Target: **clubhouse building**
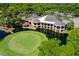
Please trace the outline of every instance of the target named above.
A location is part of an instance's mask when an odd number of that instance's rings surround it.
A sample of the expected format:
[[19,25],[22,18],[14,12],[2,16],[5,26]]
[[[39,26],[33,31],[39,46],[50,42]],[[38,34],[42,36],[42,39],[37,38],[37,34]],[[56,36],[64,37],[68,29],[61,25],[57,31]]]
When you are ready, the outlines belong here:
[[29,18],[21,18],[25,21],[22,25],[23,28],[28,28],[41,29],[45,29],[57,32],[62,33],[64,32],[65,28],[65,24],[61,21],[55,16],[51,15],[48,15],[40,17],[38,16],[33,16]]

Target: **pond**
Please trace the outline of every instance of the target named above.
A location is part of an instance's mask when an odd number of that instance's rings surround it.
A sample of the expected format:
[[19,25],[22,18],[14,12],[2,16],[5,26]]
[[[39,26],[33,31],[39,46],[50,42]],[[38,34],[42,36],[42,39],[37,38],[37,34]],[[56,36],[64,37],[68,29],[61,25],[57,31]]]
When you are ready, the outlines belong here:
[[2,30],[0,30],[0,39],[4,38],[7,34],[8,36],[8,33]]

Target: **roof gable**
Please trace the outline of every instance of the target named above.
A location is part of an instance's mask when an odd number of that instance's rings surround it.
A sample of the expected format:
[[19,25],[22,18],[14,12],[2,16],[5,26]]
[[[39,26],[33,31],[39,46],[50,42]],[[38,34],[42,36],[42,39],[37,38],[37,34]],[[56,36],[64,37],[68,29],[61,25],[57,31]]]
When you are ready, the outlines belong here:
[[58,26],[66,26],[64,25],[66,24],[62,23],[63,22],[58,19],[57,18],[56,16],[48,15],[45,16],[41,18],[39,18],[40,22],[48,23],[57,25]]

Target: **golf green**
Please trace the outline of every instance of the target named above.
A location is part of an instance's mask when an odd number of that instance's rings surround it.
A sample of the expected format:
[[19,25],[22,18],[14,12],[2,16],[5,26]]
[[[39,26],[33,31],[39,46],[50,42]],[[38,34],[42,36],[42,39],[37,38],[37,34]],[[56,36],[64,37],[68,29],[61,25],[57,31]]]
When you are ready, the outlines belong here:
[[[18,32],[10,35],[4,38],[5,39],[1,42],[2,44],[0,46],[1,49],[0,50],[1,51],[8,54],[9,55],[38,55],[39,51],[38,47],[40,46],[43,41],[47,41],[47,39],[45,35],[39,32],[33,31],[21,31],[23,32]],[[4,48],[5,48],[5,49],[4,50]]]
[[40,36],[36,35],[35,35],[32,33],[20,32],[22,33],[19,33],[14,36],[13,37],[9,42],[8,45],[10,49],[18,53],[23,53],[27,54],[32,52],[37,49],[38,45],[39,46],[41,42],[41,40]]

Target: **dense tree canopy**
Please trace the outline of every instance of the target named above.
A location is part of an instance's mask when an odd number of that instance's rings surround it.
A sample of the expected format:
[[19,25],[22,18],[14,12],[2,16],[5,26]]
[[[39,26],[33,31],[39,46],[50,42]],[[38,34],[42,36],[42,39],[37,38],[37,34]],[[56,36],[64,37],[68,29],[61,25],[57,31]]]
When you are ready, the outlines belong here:
[[66,25],[68,30],[70,30],[74,29],[74,22],[72,21],[68,22]]
[[71,41],[79,41],[79,29],[74,29],[69,32],[68,40]]
[[[78,12],[79,8],[79,6],[78,8],[79,4],[73,3],[75,4],[51,4],[53,3],[49,4],[45,3],[46,4],[32,4],[28,3],[30,4],[26,3],[28,4],[0,4],[0,11],[3,11],[4,14],[4,12],[13,13],[15,14],[19,11],[27,14],[30,13],[35,13],[39,15],[43,14],[45,11],[50,11],[48,10],[53,11],[57,11],[67,13],[73,13],[79,15],[79,10]],[[5,12],[5,10],[6,10],[6,11]]]
[[48,41],[43,43],[40,47],[40,51],[39,55],[46,56],[69,56],[74,55],[75,51],[75,49],[72,43],[68,42],[68,44],[60,46],[59,43],[61,42],[59,40],[55,38],[55,39],[48,40]]
[[69,42],[71,42],[74,46],[76,50],[76,51],[75,55],[79,55],[79,29],[74,29],[70,31],[69,34],[68,38],[67,38]]
[[56,48],[54,52],[55,54],[55,56],[73,56],[75,52],[75,49],[72,43],[69,42],[65,45],[63,45]]
[[59,47],[59,45],[60,41],[58,41],[55,37],[54,39],[46,41],[45,43],[44,41],[40,47],[40,51],[39,55],[43,56],[41,55],[45,56],[43,55],[47,56],[54,55],[54,52],[55,48]]

